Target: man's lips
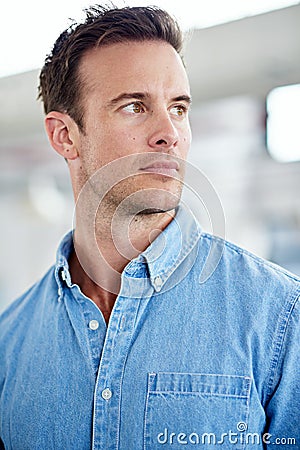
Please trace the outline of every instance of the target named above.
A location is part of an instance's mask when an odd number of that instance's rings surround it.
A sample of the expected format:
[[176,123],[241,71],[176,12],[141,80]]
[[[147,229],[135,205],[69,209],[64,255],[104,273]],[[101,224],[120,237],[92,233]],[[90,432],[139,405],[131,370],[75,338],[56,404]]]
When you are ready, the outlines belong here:
[[174,161],[157,161],[152,163],[147,166],[140,169],[141,170],[148,173],[152,173],[165,175],[175,177],[177,178],[178,176],[177,172],[179,171],[179,164],[178,162],[173,160]]

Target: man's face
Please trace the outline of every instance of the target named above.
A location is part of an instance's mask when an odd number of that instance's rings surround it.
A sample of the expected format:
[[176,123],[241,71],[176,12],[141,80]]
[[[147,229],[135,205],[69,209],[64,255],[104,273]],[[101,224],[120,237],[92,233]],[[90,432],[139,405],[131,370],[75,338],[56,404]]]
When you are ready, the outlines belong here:
[[[80,77],[83,82],[82,99],[84,118],[84,133],[80,133],[79,157],[81,161],[79,178],[82,184],[99,169],[112,161],[119,160],[121,170],[128,163],[134,176],[128,178],[113,188],[108,196],[115,205],[138,191],[145,193],[132,200],[138,203],[137,209],[144,210],[150,209],[167,210],[174,208],[178,204],[181,193],[184,168],[181,160],[185,160],[190,146],[191,136],[188,115],[190,96],[188,79],[180,57],[170,44],[158,41],[146,41],[115,44],[102,47],[88,52],[83,58],[80,65]],[[119,158],[135,155],[127,162]],[[124,173],[128,173],[128,166]]]

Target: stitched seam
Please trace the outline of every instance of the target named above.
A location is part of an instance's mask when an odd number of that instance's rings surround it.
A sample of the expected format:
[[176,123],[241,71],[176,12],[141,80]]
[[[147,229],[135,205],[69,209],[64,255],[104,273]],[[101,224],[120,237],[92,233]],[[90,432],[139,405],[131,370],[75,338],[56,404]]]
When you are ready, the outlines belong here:
[[192,396],[190,395],[199,396],[218,396],[223,397],[247,399],[248,395],[227,394],[223,394],[215,392],[211,392],[193,391],[185,391],[187,392],[179,391],[149,391],[149,394],[159,396],[162,394],[185,395],[187,395]]
[[161,374],[174,375],[179,375],[192,376],[196,376],[203,377],[201,376],[214,377],[218,377],[231,379],[234,378],[249,380],[253,379],[249,376],[245,375],[239,375],[221,374],[207,373],[191,372],[193,373],[187,372],[165,372],[161,371],[156,374],[161,375]]
[[270,398],[276,383],[276,372],[279,365],[281,355],[283,350],[285,339],[287,334],[288,328],[292,314],[297,302],[300,298],[300,288],[295,293],[291,300],[288,304],[288,308],[282,312],[279,318],[274,339],[274,346],[273,357],[270,362],[269,373],[269,380],[267,384],[265,405]]
[[219,237],[204,232],[201,234],[201,238],[205,238],[211,241],[214,240],[224,244],[227,247],[235,252],[240,255],[244,255],[249,257],[259,265],[268,267],[278,273],[280,273],[295,281],[300,282],[300,278],[298,276],[291,273],[287,271],[283,268],[274,264],[271,262],[262,258],[261,258],[247,250],[237,246],[234,244]]

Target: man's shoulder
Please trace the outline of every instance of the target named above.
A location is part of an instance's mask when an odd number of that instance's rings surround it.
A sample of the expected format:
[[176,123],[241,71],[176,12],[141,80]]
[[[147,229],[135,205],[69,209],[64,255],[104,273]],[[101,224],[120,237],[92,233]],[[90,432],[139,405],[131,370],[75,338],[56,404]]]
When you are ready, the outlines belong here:
[[285,284],[289,286],[293,286],[300,291],[300,276],[296,275],[285,268],[277,264],[257,255],[246,249],[230,241],[206,232],[202,232],[199,241],[199,245],[206,248],[206,253],[208,258],[209,253],[215,251],[217,263],[214,269],[217,270],[219,263],[226,274],[230,276],[231,275],[238,278],[242,278],[246,276],[253,280],[261,281],[264,279],[274,283]]

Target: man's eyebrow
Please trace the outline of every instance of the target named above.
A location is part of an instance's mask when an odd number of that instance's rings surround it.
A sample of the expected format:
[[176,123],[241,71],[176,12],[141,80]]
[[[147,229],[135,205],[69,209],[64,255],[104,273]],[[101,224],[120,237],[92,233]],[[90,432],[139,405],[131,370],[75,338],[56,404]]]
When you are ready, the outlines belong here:
[[121,101],[129,99],[132,99],[145,100],[145,99],[150,97],[150,94],[141,92],[136,92],[128,93],[124,92],[126,93],[121,93],[120,95],[113,99],[109,101],[109,106],[113,106],[117,104]]
[[172,101],[178,102],[180,101],[184,101],[189,104],[193,103],[192,102],[192,98],[190,96],[186,95],[181,95],[179,96],[178,96],[172,99]]
[[[136,92],[128,93],[124,92],[119,95],[115,98],[109,101],[108,105],[110,106],[114,106],[120,102],[124,100],[132,99],[143,100],[148,99],[150,98],[150,94],[146,92]],[[191,96],[187,95],[180,95],[171,99],[172,102],[176,102],[183,101],[191,105],[192,101]]]

